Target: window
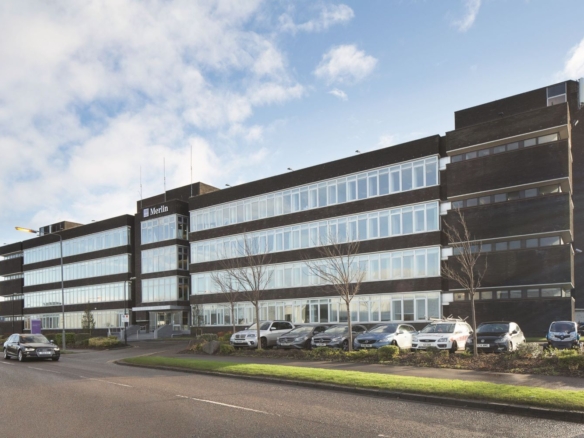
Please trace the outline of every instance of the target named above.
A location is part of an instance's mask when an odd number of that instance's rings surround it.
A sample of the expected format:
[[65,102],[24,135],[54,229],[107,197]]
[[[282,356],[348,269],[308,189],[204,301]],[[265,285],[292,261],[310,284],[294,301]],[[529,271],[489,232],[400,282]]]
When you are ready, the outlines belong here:
[[526,239],[525,242],[525,247],[528,248],[534,248],[538,246],[538,239],[536,238],[534,239]]
[[499,242],[495,244],[495,251],[504,251],[508,249],[507,244],[507,242]]
[[477,152],[475,151],[471,152],[466,153],[465,157],[467,160],[475,158],[477,158]]
[[547,246],[560,245],[561,241],[560,237],[555,236],[553,237],[540,238],[539,245],[543,247],[543,246]]
[[476,198],[470,198],[472,199],[467,199],[465,203],[466,205],[466,207],[472,207],[478,205],[478,199]]
[[522,297],[522,291],[520,290],[510,290],[510,298],[515,299],[523,298]]
[[528,189],[524,191],[524,195],[526,199],[527,198],[534,197],[538,195],[538,189],[536,188],[532,189]]
[[547,135],[539,137],[538,138],[538,144],[541,144],[556,141],[558,140],[558,134],[556,133]]
[[550,106],[566,102],[566,82],[554,85],[547,88],[547,105]]
[[537,139],[535,138],[530,139],[524,140],[523,145],[524,147],[528,147],[536,145],[537,141]]
[[481,205],[490,204],[491,200],[491,197],[489,196],[484,196],[479,198],[479,204]]
[[527,292],[527,298],[538,298],[539,296],[539,289],[528,289]]
[[509,241],[509,250],[513,250],[520,249],[521,247],[521,241],[519,240]]
[[499,202],[503,202],[507,201],[507,194],[505,193],[501,194],[498,194],[494,195],[494,201],[495,203]]
[[509,292],[505,290],[503,291],[497,291],[496,294],[497,299],[508,299],[509,297]]

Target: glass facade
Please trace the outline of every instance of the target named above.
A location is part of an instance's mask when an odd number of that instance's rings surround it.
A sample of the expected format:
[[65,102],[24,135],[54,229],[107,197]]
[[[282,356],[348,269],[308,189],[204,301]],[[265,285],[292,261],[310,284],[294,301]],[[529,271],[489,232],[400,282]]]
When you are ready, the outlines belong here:
[[[123,282],[111,283],[64,289],[65,301],[65,305],[119,301],[124,301],[126,296],[131,300],[131,287],[126,283],[126,290]],[[24,307],[26,308],[62,305],[62,290],[54,290],[38,292],[32,292],[24,294]]]
[[[127,226],[88,235],[73,239],[63,240],[63,253],[64,257],[86,253],[116,247],[129,245],[131,228]],[[43,261],[55,259],[60,257],[60,241],[46,245],[24,250],[24,264],[35,263]]]
[[191,232],[213,228],[312,209],[401,192],[432,186],[439,184],[438,160],[436,156],[425,159],[417,160],[334,179],[326,180],[317,183],[300,186],[287,190],[191,211]]
[[141,245],[173,239],[179,239],[188,240],[188,218],[185,216],[175,214],[141,222]]
[[[113,310],[92,310],[91,312],[95,321],[95,329],[119,328],[123,327],[122,318],[124,314],[124,309],[115,309]],[[31,330],[30,323],[30,319],[41,319],[42,329],[62,329],[62,314],[58,313],[56,314],[43,314],[27,315],[23,317],[24,321],[24,330]],[[84,312],[67,312],[65,315],[65,325],[66,329],[82,329],[82,319]]]
[[[127,273],[130,262],[130,254],[121,255],[104,258],[100,258],[87,261],[69,264],[64,265],[63,269],[65,281],[109,275],[113,275],[123,273]],[[30,286],[40,284],[52,283],[61,281],[61,265],[48,268],[28,271],[24,272],[24,286]]]
[[166,277],[142,280],[142,298],[141,302],[161,302],[187,300],[189,299],[189,277],[181,277],[173,276],[171,277]]
[[[428,247],[402,251],[394,251],[360,255],[354,259],[359,265],[360,269],[366,274],[364,281],[397,280],[395,279],[432,277],[440,275],[440,247]],[[295,287],[304,287],[327,284],[322,280],[312,273],[305,262],[296,262],[270,265],[268,271],[272,271],[271,280],[266,289],[275,289]],[[213,280],[211,272],[191,274],[193,295],[214,293],[221,292]],[[324,258],[321,263],[326,264]]]
[[184,246],[173,245],[149,250],[143,250],[141,253],[142,263],[141,267],[142,273],[147,273],[158,272],[181,269],[182,270],[189,270],[188,261],[188,247]]
[[[351,323],[402,322],[423,322],[440,317],[440,291],[402,294],[392,294],[358,295],[351,301]],[[338,297],[327,297],[296,300],[268,300],[260,303],[260,320],[287,320],[296,324],[305,323],[346,323],[348,319],[345,303]],[[228,302],[219,304],[203,304],[198,306],[199,324],[211,326],[231,325],[231,310]],[[255,311],[251,303],[243,302],[236,305],[234,318],[236,325],[251,325],[255,319]]]
[[438,201],[423,204],[413,205],[361,214],[335,218],[323,221],[319,221],[272,229],[246,234],[241,234],[215,239],[205,240],[191,243],[191,257],[194,263],[212,261],[224,258],[243,256],[245,245],[243,239],[247,238],[249,248],[260,253],[268,253],[314,247],[330,244],[331,240],[335,242],[359,241],[432,231],[438,230],[439,224]]
[[21,257],[23,257],[23,253],[21,252],[15,252],[17,253],[13,253],[4,255],[0,255],[0,261],[18,258]]

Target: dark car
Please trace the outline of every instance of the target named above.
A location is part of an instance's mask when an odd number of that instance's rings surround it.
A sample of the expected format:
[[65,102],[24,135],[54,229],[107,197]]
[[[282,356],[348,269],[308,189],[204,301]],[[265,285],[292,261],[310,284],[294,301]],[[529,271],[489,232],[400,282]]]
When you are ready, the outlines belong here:
[[[525,336],[517,324],[513,322],[486,322],[479,325],[477,329],[477,349],[481,352],[499,352],[512,351],[516,350],[518,345],[525,343]],[[466,348],[471,350],[473,342],[473,337],[469,336],[466,342]]]
[[413,334],[417,333],[416,329],[412,326],[405,324],[394,323],[390,324],[381,324],[374,327],[367,332],[356,337],[354,343],[354,349],[369,348],[379,348],[383,346],[392,345],[398,346],[401,349],[408,349],[412,347],[412,338]]
[[[349,336],[348,325],[336,325],[331,327],[321,334],[313,337],[311,343],[312,347],[324,347],[341,348],[344,350],[348,350],[349,342]],[[366,327],[359,325],[352,325],[352,330],[353,338],[367,331]]]
[[22,362],[28,359],[50,359],[57,362],[60,358],[60,349],[55,344],[48,340],[45,336],[37,334],[12,334],[3,345],[4,360],[15,357]]
[[548,347],[559,348],[557,349],[574,348],[580,348],[580,335],[578,332],[578,323],[571,321],[553,321],[550,326],[546,338],[548,343]]
[[313,336],[321,334],[328,329],[332,325],[314,324],[298,326],[286,334],[278,338],[277,343],[277,347],[283,349],[289,349],[293,348],[300,349],[304,348],[309,349],[311,348],[311,340]]

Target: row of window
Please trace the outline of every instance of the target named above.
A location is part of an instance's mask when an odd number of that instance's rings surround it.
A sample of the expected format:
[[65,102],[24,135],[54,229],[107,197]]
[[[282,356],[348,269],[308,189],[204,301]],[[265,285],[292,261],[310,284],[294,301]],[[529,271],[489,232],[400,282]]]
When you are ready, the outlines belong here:
[[[534,298],[571,297],[571,292],[569,289],[565,290],[561,288],[554,288],[552,287],[548,288],[507,289],[475,292],[475,300],[511,299]],[[453,297],[455,301],[462,301],[469,300],[469,294],[466,292],[456,292]]]
[[23,278],[23,273],[17,273],[15,274],[10,274],[2,276],[0,276],[0,281],[5,281],[19,279]]
[[158,302],[188,300],[189,298],[189,281],[188,277],[181,277],[174,276],[170,277],[166,277],[142,280],[142,302]]
[[23,294],[16,294],[12,295],[6,295],[4,296],[0,295],[0,302],[7,301],[12,301],[23,300],[24,297]]
[[562,192],[560,184],[555,184],[553,185],[548,185],[540,187],[516,191],[466,199],[452,202],[452,208],[456,208],[473,207],[479,205],[485,205],[495,203],[518,200],[519,199],[524,199],[556,193]]
[[[91,312],[95,322],[95,329],[119,328],[123,327],[123,321],[124,309],[117,309],[115,310],[92,310]],[[62,329],[62,314],[37,314],[35,315],[26,315],[24,318],[24,329],[27,331],[31,329],[31,320],[41,320],[41,325],[43,330],[52,329]],[[65,329],[81,329],[84,312],[67,312],[65,315]]]
[[[116,247],[129,245],[131,228],[127,226],[118,228],[63,241],[63,256],[66,257]],[[24,264],[36,263],[43,261],[55,259],[60,257],[60,241],[46,245],[24,250]]]
[[247,248],[260,254],[308,248],[318,246],[328,245],[332,242],[362,241],[372,239],[438,230],[439,224],[438,202],[417,205],[378,211],[356,216],[346,216],[317,222],[313,222],[251,233],[234,235],[224,238],[205,240],[191,243],[192,257],[193,263],[212,261],[224,258],[230,258],[243,256],[246,248],[245,237],[247,241]]
[[184,246],[173,245],[154,249],[141,251],[141,267],[142,273],[147,273],[158,272],[181,269],[182,270],[189,270],[189,262],[188,247]]
[[15,252],[17,253],[13,253],[5,255],[0,255],[0,261],[18,258],[23,257],[23,253],[21,252]]
[[[131,299],[131,288],[128,283],[120,282],[112,283],[70,288],[64,290],[65,305],[106,302],[123,301],[127,299]],[[24,294],[24,307],[27,308],[53,306],[62,306],[62,291],[60,290],[54,290],[38,292],[32,292]]]
[[188,218],[185,216],[174,214],[141,222],[141,245],[173,239],[179,239],[188,240]]
[[[364,281],[395,280],[405,278],[413,278],[432,277],[440,275],[440,250],[437,246],[413,250],[397,251],[360,255],[355,257],[356,269],[365,274]],[[304,262],[269,265],[266,277],[270,279],[265,289],[274,289],[320,285],[326,285],[325,281],[314,274]],[[204,294],[221,292],[212,277],[212,272],[192,274],[192,294]],[[326,266],[327,260],[322,258],[319,262]]]
[[[130,254],[121,255],[68,264],[63,266],[64,281],[118,274],[123,273],[127,273],[130,262]],[[24,274],[24,286],[29,286],[41,284],[52,283],[61,281],[61,266],[57,265],[49,268],[27,271]]]
[[[550,237],[518,239],[493,243],[482,243],[482,246],[476,245],[471,245],[471,252],[475,253],[480,250],[482,253],[512,250],[526,249],[559,245],[563,245],[563,239],[559,236],[552,236]],[[454,255],[462,254],[463,250],[461,247],[454,247],[453,251]]]
[[[360,295],[352,300],[350,308],[350,315],[352,323],[400,322],[405,321],[424,321],[440,317],[440,293],[436,292],[428,293],[396,294]],[[343,323],[349,321],[345,303],[339,298],[311,298],[311,299],[280,301],[264,301],[260,303],[260,320],[286,320],[296,324],[305,323]],[[222,304],[206,304],[193,307],[194,320],[199,319],[199,324],[214,326],[231,325],[231,309],[228,303]],[[249,302],[236,303],[234,314],[235,325],[249,325],[255,321],[255,310]],[[199,318],[196,317],[198,311]]]
[[319,183],[301,186],[292,189],[266,195],[258,196],[207,208],[191,211],[191,232],[208,229],[270,217],[276,216],[348,202],[426,187],[438,185],[438,161],[436,157],[428,158],[336,179],[326,180]]
[[559,139],[559,135],[556,133],[513,142],[505,144],[465,153],[451,156],[451,163],[454,163],[496,154],[519,149],[560,140]]

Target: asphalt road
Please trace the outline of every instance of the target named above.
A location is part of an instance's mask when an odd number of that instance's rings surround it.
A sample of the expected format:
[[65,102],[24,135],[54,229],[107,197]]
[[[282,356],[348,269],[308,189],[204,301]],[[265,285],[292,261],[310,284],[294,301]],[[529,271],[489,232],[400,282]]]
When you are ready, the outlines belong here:
[[449,437],[584,437],[584,425],[409,402],[227,378],[195,375],[119,366],[110,361],[124,357],[166,351],[175,351],[180,347],[177,342],[157,343],[140,343],[138,348],[64,355],[59,362],[18,362],[14,360],[0,362],[0,436],[4,438],[40,436],[55,437],[287,437]]

